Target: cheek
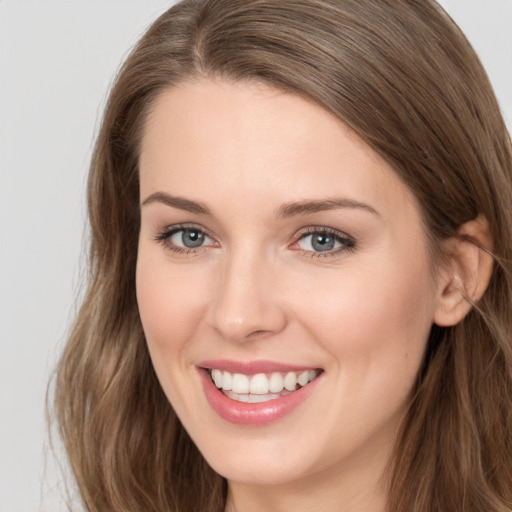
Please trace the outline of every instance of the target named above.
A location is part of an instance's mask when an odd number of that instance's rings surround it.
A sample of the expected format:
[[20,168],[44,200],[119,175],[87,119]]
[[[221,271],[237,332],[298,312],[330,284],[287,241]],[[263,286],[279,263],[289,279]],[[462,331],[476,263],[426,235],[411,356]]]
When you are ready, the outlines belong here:
[[145,252],[142,248],[139,252],[137,266],[136,281],[137,297],[139,312],[149,348],[156,369],[158,370],[160,356],[171,355],[180,351],[187,340],[191,338],[203,313],[202,305],[204,302],[201,297],[205,292],[200,280],[194,279],[190,272],[179,268],[173,271],[173,267],[161,257],[153,257],[150,251]]
[[189,269],[170,265],[166,258],[162,256],[161,251],[147,250],[140,248],[138,257],[136,279],[137,298],[140,316],[154,370],[169,401],[180,418],[186,418],[189,413],[187,405],[193,400],[193,386],[182,386],[185,379],[195,378],[191,373],[192,363],[190,354],[187,350],[188,342],[193,338],[201,319],[204,315],[203,298],[205,293],[204,280],[198,279]]
[[325,287],[314,286],[306,280],[301,281],[302,290],[295,295],[305,298],[295,301],[297,316],[305,327],[331,356],[332,367],[340,377],[339,384],[346,392],[342,394],[348,402],[347,406],[357,408],[365,406],[381,407],[382,403],[393,403],[397,405],[405,400],[413,385],[421,365],[432,322],[434,299],[432,284],[426,262],[408,260],[407,265],[398,258],[391,258],[387,261],[381,261],[359,272],[357,268],[345,268],[335,279],[325,280]]
[[[310,324],[310,328],[322,333],[322,339],[336,338],[338,334],[348,335],[352,334],[359,339],[359,344],[365,337],[364,344],[372,345],[376,343],[378,338],[388,335],[399,340],[405,338],[412,341],[432,323],[433,299],[432,287],[422,268],[406,269],[382,265],[381,268],[370,271],[344,270],[319,286],[319,281],[310,283],[306,275],[295,285],[295,309],[300,310],[299,316]],[[363,336],[373,332],[375,336]]]

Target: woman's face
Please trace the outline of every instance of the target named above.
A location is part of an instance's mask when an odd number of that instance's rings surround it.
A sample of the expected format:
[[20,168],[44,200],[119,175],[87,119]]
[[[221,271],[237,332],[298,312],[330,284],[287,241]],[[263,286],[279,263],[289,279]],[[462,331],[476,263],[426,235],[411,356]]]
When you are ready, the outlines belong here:
[[346,474],[379,474],[388,460],[399,423],[418,374],[436,307],[438,288],[428,255],[426,236],[414,197],[388,165],[339,121],[317,105],[295,96],[262,85],[234,84],[202,80],[173,87],[158,97],[145,129],[140,156],[141,222],[137,271],[137,299],[150,354],[161,385],[187,431],[212,467],[232,482],[264,484],[300,484]]

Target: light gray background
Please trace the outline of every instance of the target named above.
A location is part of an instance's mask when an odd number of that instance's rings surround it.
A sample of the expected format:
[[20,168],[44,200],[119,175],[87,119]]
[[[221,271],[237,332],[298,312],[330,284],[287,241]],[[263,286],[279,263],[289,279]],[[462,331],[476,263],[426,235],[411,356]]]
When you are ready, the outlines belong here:
[[[75,309],[80,280],[81,241],[83,236],[85,176],[92,143],[110,81],[123,57],[151,21],[173,2],[168,0],[0,0],[0,361],[0,512],[64,511],[60,494],[62,487],[61,478],[48,447],[44,410],[46,386]],[[443,4],[466,33],[484,62],[495,88],[510,129],[512,124],[512,0],[442,0]]]

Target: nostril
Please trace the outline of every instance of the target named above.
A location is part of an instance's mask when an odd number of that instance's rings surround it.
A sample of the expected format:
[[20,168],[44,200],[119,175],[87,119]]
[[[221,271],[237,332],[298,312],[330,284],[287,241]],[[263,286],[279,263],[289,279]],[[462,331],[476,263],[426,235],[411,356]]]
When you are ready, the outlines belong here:
[[265,330],[257,330],[252,332],[247,335],[247,338],[258,338],[263,337],[271,333],[271,331]]
[[243,324],[231,324],[231,326],[218,327],[214,327],[218,334],[227,339],[235,341],[252,341],[265,338],[273,334],[273,330],[258,329],[254,330],[248,329],[244,329]]
[[276,294],[269,292],[269,287],[260,279],[258,283],[255,277],[249,281],[235,278],[240,275],[235,272],[236,268],[230,268],[231,275],[226,277],[220,285],[208,308],[208,322],[211,327],[226,340],[237,342],[262,339],[280,332],[285,328],[287,321],[284,309],[277,299]]

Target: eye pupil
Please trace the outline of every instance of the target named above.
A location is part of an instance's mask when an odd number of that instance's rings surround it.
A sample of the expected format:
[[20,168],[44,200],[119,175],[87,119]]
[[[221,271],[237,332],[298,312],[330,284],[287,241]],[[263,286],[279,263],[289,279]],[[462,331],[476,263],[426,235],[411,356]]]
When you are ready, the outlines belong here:
[[325,234],[317,234],[312,237],[312,241],[311,241],[313,249],[319,251],[328,251],[333,249],[335,244],[334,238]]
[[182,236],[182,242],[185,247],[190,248],[198,247],[202,245],[204,241],[205,235],[201,231],[188,229],[183,231]]

